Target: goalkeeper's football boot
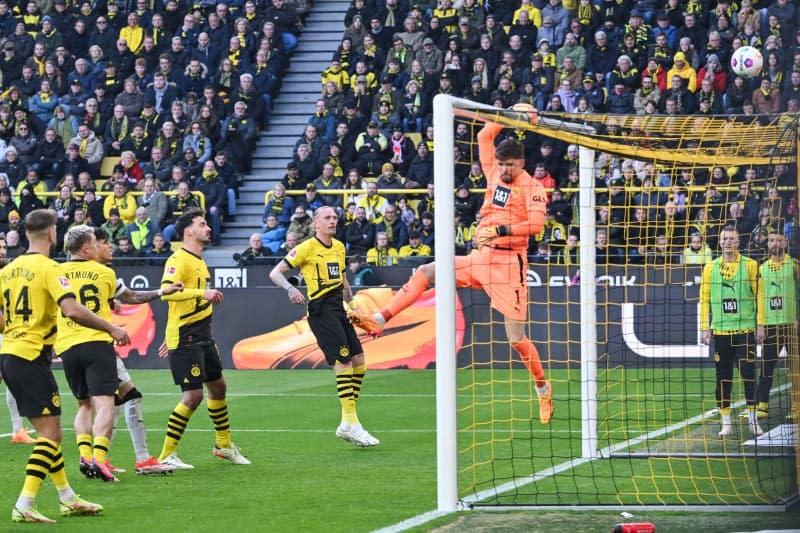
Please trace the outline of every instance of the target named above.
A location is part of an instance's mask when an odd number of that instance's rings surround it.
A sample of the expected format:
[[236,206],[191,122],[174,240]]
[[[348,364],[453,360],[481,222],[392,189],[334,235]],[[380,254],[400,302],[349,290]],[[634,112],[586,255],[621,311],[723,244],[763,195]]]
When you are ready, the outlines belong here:
[[76,495],[73,499],[65,502],[60,502],[60,512],[62,516],[96,515],[104,510],[103,506],[99,504],[90,502],[81,498],[80,496]]
[[11,518],[12,522],[25,522],[38,523],[53,524],[57,522],[49,518],[40,513],[38,510],[33,507],[21,509],[15,507],[12,511]]
[[237,465],[250,465],[251,463],[233,443],[229,448],[223,448],[215,445],[212,450],[212,452],[217,458],[228,460]]
[[553,396],[552,385],[548,380],[546,386],[546,391],[538,395],[539,405],[539,415],[540,423],[544,425],[549,424],[551,421],[554,410],[554,407],[552,397]]
[[363,330],[368,334],[376,337],[382,334],[385,326],[386,321],[380,312],[377,312],[372,314],[363,312],[359,310],[352,310],[348,310],[348,317],[353,325]]

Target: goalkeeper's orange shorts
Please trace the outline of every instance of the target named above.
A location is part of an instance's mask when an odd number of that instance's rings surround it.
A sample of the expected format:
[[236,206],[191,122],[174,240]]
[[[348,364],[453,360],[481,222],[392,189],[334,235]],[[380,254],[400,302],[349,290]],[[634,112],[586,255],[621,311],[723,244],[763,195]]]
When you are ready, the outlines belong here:
[[527,256],[522,253],[509,249],[484,246],[478,250],[474,250],[469,256],[455,256],[456,278],[456,286],[460,288],[482,288],[490,298],[491,306],[508,318],[523,321],[527,318],[528,291],[526,282],[527,276]]

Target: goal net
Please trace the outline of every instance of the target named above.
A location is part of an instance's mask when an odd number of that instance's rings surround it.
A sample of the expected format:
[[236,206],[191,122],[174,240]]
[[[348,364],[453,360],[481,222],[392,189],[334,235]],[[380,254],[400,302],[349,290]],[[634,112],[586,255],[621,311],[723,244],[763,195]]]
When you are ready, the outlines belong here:
[[[458,353],[453,343],[454,309],[441,304],[437,312],[437,405],[439,508],[509,505],[555,506],[784,506],[798,495],[797,427],[800,383],[797,335],[783,335],[770,384],[756,383],[766,394],[759,406],[759,422],[765,434],[755,439],[749,428],[742,378],[734,372],[732,400],[733,435],[721,439],[713,353],[699,335],[699,288],[703,264],[719,255],[719,230],[732,223],[740,233],[740,252],[761,262],[767,257],[767,233],[774,228],[788,235],[791,255],[800,256],[798,237],[797,117],[551,115],[542,112],[534,125],[523,114],[438,95],[434,103],[436,215],[437,298],[444,303],[455,298],[453,252],[469,233],[469,213],[464,214],[465,193],[452,191],[463,182],[472,191],[482,185],[471,162],[478,160],[476,134],[487,120],[506,126],[499,137],[512,136],[526,145],[526,170],[554,188],[543,233],[530,241],[527,277],[529,292],[528,337],[534,342],[553,387],[555,411],[551,424],[539,423],[537,393],[531,376],[506,339],[502,316],[490,308],[488,297],[480,290],[458,290],[468,327]],[[756,376],[761,376],[763,360],[759,346]],[[455,211],[461,228],[450,234]]]

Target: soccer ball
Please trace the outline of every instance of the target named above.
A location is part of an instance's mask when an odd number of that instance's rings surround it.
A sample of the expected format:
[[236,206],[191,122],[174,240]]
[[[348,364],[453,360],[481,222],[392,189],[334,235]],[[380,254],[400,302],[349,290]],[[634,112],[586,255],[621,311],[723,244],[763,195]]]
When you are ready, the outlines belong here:
[[533,105],[526,103],[517,103],[512,106],[512,110],[517,112],[517,120],[525,121],[535,125],[538,121],[538,114],[536,109]]
[[744,46],[737,49],[732,55],[730,63],[733,74],[746,78],[751,78],[760,74],[763,64],[763,57],[761,53],[757,48],[749,46]]

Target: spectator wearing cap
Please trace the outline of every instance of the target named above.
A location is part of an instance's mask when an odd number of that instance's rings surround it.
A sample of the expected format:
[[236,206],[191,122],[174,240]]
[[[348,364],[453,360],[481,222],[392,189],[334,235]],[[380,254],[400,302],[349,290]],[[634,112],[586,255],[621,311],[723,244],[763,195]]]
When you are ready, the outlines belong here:
[[608,42],[608,38],[606,32],[602,30],[597,30],[594,35],[594,44],[587,49],[586,64],[596,73],[609,74],[613,69],[616,63],[617,57],[616,51],[612,49]]
[[581,72],[585,69],[586,63],[586,51],[578,42],[577,37],[574,33],[568,32],[565,36],[565,40],[564,45],[557,50],[556,55],[557,68],[563,67],[564,59],[568,57],[572,58],[575,68],[579,69]]
[[354,145],[356,150],[356,155],[355,166],[362,175],[377,175],[380,171],[381,166],[389,157],[389,140],[384,134],[380,132],[378,123],[370,121],[367,125],[366,131],[359,133],[356,138]]
[[35,40],[36,43],[42,43],[45,47],[45,52],[48,56],[54,53],[56,47],[64,45],[64,38],[61,32],[53,25],[53,19],[49,16],[45,16],[40,19],[41,29],[36,35]]
[[624,27],[624,34],[630,34],[634,37],[635,45],[639,47],[646,47],[651,40],[652,30],[649,21],[653,20],[653,15],[655,11],[657,0],[639,0],[636,7],[630,10],[629,19]]
[[22,67],[24,60],[16,52],[16,48],[15,43],[11,40],[7,40],[3,45],[3,53],[0,59],[0,72],[2,72],[3,80],[5,85],[12,84],[22,77]]
[[[488,76],[485,77],[474,72],[471,78],[469,87],[467,87],[462,96],[466,99],[483,104],[489,104],[490,100],[490,95],[486,88],[489,84]],[[482,62],[482,58],[478,58],[475,63]]]
[[472,24],[469,17],[463,16],[459,16],[459,25],[457,33],[455,34],[458,38],[462,52],[466,55],[480,46],[480,34],[478,30],[480,26]]
[[400,115],[393,107],[392,101],[386,98],[379,99],[377,110],[371,114],[370,121],[376,123],[380,131],[387,139],[390,138],[395,127],[401,127],[401,122]]
[[584,97],[592,110],[596,112],[604,112],[608,93],[605,87],[596,83],[595,73],[591,72],[587,72],[583,77],[581,87],[576,90],[576,102],[580,101]]
[[544,109],[545,103],[545,99],[554,89],[554,74],[553,69],[543,65],[543,58],[541,54],[536,53],[531,56],[530,67],[522,72],[522,84],[525,85],[531,83],[536,94],[536,105],[537,109]]
[[422,242],[422,236],[421,232],[417,230],[414,230],[409,233],[409,243],[401,247],[398,251],[398,257],[401,258],[421,256],[422,257],[429,257],[433,255],[432,248]]
[[372,113],[379,110],[380,101],[388,101],[392,110],[398,112],[402,104],[402,93],[394,86],[392,76],[387,72],[385,72],[380,75],[380,85],[374,95]]
[[671,49],[675,49],[678,43],[678,32],[676,27],[671,24],[669,14],[665,11],[659,11],[656,15],[656,23],[651,32],[653,41],[655,41],[658,36],[662,34],[665,36],[667,46]]
[[673,67],[667,72],[667,89],[672,89],[674,80],[677,75],[684,80],[682,86],[691,92],[695,92],[698,86],[696,72],[687,61],[685,53],[681,51],[677,51],[673,57]]
[[126,224],[122,221],[119,210],[116,208],[111,208],[105,217],[106,221],[100,226],[108,235],[109,242],[113,244],[115,248],[118,244],[120,237],[125,236]]
[[415,59],[420,62],[421,65],[424,72],[429,75],[436,75],[442,71],[444,58],[443,52],[435,46],[434,41],[431,37],[425,37],[423,40],[423,46],[421,50],[417,52]]
[[723,69],[721,65],[720,58],[715,54],[709,54],[706,59],[706,64],[698,71],[697,80],[698,85],[702,80],[707,78],[711,80],[713,90],[723,95],[727,89],[728,81],[727,73]]
[[320,81],[323,88],[328,81],[332,82],[335,84],[339,91],[346,91],[350,86],[350,77],[346,70],[342,68],[341,61],[337,54],[335,53],[327,68],[322,71]]
[[[542,19],[542,27],[546,27],[546,21],[549,17],[552,23],[553,33],[552,37],[555,39],[550,43],[554,49],[559,47],[563,44],[565,35],[569,26],[570,20],[569,12],[561,5],[561,0],[549,0],[545,6],[541,9]],[[540,34],[541,36],[541,27]]]

